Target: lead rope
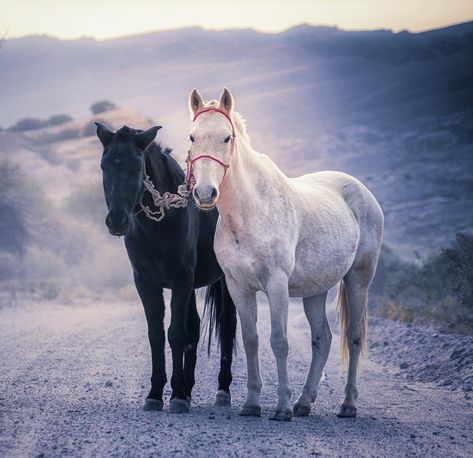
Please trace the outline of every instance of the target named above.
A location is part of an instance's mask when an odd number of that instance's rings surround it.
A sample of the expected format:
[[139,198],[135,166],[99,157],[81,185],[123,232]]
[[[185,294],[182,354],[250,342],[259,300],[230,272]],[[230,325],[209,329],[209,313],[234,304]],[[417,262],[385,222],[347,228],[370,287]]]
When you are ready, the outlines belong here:
[[135,216],[143,212],[147,218],[157,222],[161,221],[165,216],[165,209],[176,208],[185,208],[188,203],[188,197],[190,193],[186,184],[178,186],[177,194],[166,192],[162,195],[154,186],[152,181],[146,172],[146,164],[145,166],[143,184],[145,188],[151,195],[153,200],[153,204],[158,210],[153,210],[142,202],[144,193],[143,194],[139,202],[141,209],[136,212]]

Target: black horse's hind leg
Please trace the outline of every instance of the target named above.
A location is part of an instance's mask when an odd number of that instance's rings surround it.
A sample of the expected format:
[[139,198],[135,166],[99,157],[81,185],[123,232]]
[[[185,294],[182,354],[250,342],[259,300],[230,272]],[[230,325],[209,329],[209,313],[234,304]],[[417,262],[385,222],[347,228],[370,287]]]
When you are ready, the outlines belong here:
[[189,304],[193,290],[193,278],[188,278],[181,281],[180,285],[172,290],[171,309],[171,322],[168,331],[168,340],[171,348],[173,365],[171,383],[172,393],[169,410],[173,413],[180,413],[189,411],[190,401],[187,399],[183,359],[185,346],[188,340],[187,333],[187,324]]
[[195,381],[195,370],[197,354],[197,350],[200,334],[200,318],[198,313],[196,304],[195,291],[193,291],[191,297],[188,313],[187,326],[187,339],[184,357],[184,372],[186,397],[191,398],[191,394]]
[[144,307],[148,328],[148,335],[151,349],[152,363],[151,388],[144,405],[144,410],[162,410],[163,406],[163,400],[162,398],[164,385],[166,384],[165,353],[165,346],[164,317],[165,307],[162,288],[158,288],[149,284],[136,272],[134,278],[136,287]]
[[232,373],[231,369],[233,356],[233,350],[235,341],[236,325],[237,321],[236,316],[236,309],[227,288],[224,277],[220,280],[221,286],[221,304],[216,304],[222,307],[220,316],[219,335],[221,351],[220,370],[218,378],[219,386],[215,401],[216,406],[228,406],[231,404],[230,389],[230,385],[232,381]]

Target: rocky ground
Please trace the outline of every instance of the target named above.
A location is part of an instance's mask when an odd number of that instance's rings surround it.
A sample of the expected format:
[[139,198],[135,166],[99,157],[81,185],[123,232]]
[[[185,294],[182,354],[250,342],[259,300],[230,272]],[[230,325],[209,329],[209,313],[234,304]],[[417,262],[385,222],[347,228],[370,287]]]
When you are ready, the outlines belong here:
[[[0,309],[0,343],[2,367],[0,374],[0,457],[109,456],[384,456],[473,456],[473,415],[470,389],[472,338],[436,334],[431,331],[377,319],[371,319],[370,335],[371,348],[361,377],[358,415],[357,419],[340,419],[335,416],[343,394],[344,376],[341,369],[338,339],[335,334],[325,380],[321,383],[318,399],[309,418],[295,418],[291,423],[271,423],[268,418],[276,399],[276,370],[269,344],[267,306],[262,304],[259,322],[261,341],[261,366],[264,383],[262,401],[264,410],[261,418],[239,417],[238,412],[244,401],[246,380],[244,356],[241,343],[234,365],[233,404],[231,409],[216,409],[212,406],[218,370],[218,358],[215,351],[207,358],[205,346],[200,350],[192,409],[189,414],[173,415],[166,412],[144,412],[141,408],[148,386],[150,356],[147,342],[144,315],[138,302],[112,304],[62,305],[31,304]],[[291,305],[289,330],[290,346],[289,368],[295,399],[299,393],[308,367],[310,351],[309,331],[301,306],[295,303]]]

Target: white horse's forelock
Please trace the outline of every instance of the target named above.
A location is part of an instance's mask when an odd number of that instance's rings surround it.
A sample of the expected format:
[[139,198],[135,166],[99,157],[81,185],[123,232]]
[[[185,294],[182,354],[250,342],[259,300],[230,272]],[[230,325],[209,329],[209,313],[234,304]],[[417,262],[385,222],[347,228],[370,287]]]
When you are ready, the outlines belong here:
[[[236,134],[245,139],[248,144],[250,141],[247,131],[246,122],[244,118],[243,118],[241,114],[234,110],[229,114],[234,124],[236,130]],[[220,103],[216,100],[212,100],[205,103],[204,108],[218,108]]]

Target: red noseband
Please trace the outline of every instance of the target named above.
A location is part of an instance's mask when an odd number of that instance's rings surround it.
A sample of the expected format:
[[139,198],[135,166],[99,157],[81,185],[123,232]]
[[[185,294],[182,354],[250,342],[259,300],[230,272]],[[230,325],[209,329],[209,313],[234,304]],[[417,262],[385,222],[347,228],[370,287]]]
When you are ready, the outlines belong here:
[[[225,178],[229,165],[224,162],[218,158],[212,155],[204,154],[198,156],[192,159],[191,156],[191,152],[189,149],[187,160],[187,169],[186,173],[185,182],[187,186],[189,191],[192,191],[195,181],[193,175],[193,170],[195,162],[201,159],[206,158],[212,160],[216,162],[224,168],[224,174],[222,180]],[[196,113],[193,119],[193,123],[201,114],[208,112],[216,112],[221,114],[225,116],[231,125],[232,129],[231,145],[233,150],[233,146],[235,135],[235,130],[233,122],[230,116],[224,111],[217,108],[206,108]]]

